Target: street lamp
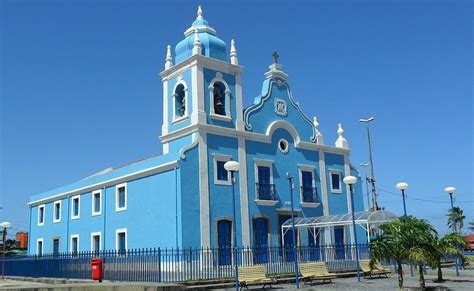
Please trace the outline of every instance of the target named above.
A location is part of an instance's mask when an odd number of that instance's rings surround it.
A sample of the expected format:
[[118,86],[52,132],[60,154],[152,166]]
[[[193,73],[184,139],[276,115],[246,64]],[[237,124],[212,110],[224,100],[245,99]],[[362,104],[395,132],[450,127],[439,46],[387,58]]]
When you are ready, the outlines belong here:
[[233,247],[234,253],[235,275],[235,287],[236,291],[239,291],[238,270],[237,251],[236,247],[237,243],[236,232],[236,220],[235,197],[235,188],[234,183],[235,185],[234,173],[238,171],[239,171],[240,167],[239,163],[235,161],[227,161],[224,165],[225,169],[230,172],[231,176],[232,190],[232,198],[233,220]]
[[407,216],[406,206],[405,197],[405,190],[408,189],[408,184],[405,182],[401,182],[396,184],[396,188],[402,192],[403,205],[404,211],[404,218],[406,222]]
[[294,257],[294,268],[296,283],[296,287],[298,290],[299,286],[299,274],[297,256],[296,235],[295,225],[294,214],[293,190],[293,185],[292,180],[293,178],[289,172],[286,173],[289,182],[290,192],[291,209],[292,229],[293,247],[294,253],[293,251]]
[[3,228],[3,244],[2,263],[2,280],[4,280],[5,268],[5,262],[6,246],[6,242],[7,228],[9,228],[11,227],[11,223],[9,222],[2,222],[0,225],[1,228]]
[[[455,215],[454,211],[453,198],[452,196],[456,190],[456,188],[451,186],[445,188],[444,191],[449,194],[450,198],[451,206],[451,211],[453,227],[453,231],[456,232],[457,232],[456,218]],[[456,275],[459,276],[458,261],[457,255],[456,257],[455,267],[456,271]]]
[[[407,215],[405,197],[405,190],[408,189],[408,184],[405,182],[401,182],[396,184],[396,188],[402,192],[402,196],[404,212],[404,218],[405,224],[407,221]],[[412,278],[414,275],[413,265],[411,262],[410,267],[410,271]]]
[[[370,211],[370,196],[368,182],[369,180],[367,174],[367,167],[371,164],[367,163],[361,163],[360,165],[365,168],[365,180],[367,196],[367,210]],[[375,212],[375,209],[374,210]]]
[[357,178],[353,176],[346,176],[343,180],[344,183],[349,186],[350,192],[351,203],[352,223],[352,231],[354,235],[354,240],[356,256],[357,279],[359,283],[360,281],[360,274],[359,257],[357,241],[357,236],[355,222],[354,206],[353,193],[353,184],[357,183]]
[[371,179],[372,193],[373,205],[374,211],[378,210],[378,206],[376,198],[375,178],[374,174],[373,161],[372,156],[371,139],[370,134],[369,123],[373,121],[376,118],[372,117],[365,119],[363,118],[359,119],[359,122],[367,124],[366,125],[368,141],[369,158],[369,162],[371,169]]

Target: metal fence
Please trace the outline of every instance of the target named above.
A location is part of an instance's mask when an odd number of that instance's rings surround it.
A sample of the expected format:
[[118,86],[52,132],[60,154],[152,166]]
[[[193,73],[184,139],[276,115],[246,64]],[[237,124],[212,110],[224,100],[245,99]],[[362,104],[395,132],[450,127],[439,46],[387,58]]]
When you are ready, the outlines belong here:
[[[91,272],[90,259],[95,258],[103,258],[103,280],[122,281],[163,282],[180,282],[192,280],[220,279],[233,277],[233,265],[235,261],[241,266],[265,265],[268,274],[290,273],[294,271],[294,253],[293,248],[272,247],[268,248],[253,248],[245,247],[234,250],[229,248],[225,249],[213,249],[209,248],[193,249],[162,249],[158,248],[150,249],[132,249],[125,251],[111,251],[47,254],[39,256],[7,257],[5,274],[13,276],[90,279]],[[356,269],[355,252],[355,245],[330,245],[321,247],[298,247],[297,252],[298,261],[302,263],[309,262],[325,261],[329,270],[333,272],[351,271]],[[370,257],[368,245],[358,245],[360,259],[369,259]]]

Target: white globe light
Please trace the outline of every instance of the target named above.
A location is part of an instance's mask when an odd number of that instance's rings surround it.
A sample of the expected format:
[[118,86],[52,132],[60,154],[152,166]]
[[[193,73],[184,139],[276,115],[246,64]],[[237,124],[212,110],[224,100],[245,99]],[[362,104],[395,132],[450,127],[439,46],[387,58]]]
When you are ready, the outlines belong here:
[[408,189],[408,184],[404,182],[401,182],[396,184],[396,188],[399,190],[404,190]]
[[229,161],[224,164],[224,168],[228,171],[235,172],[235,171],[239,171],[240,167],[240,164],[238,162],[234,161]]
[[357,178],[353,176],[346,176],[343,180],[344,183],[348,185],[352,185],[356,183],[357,182]]
[[1,228],[10,228],[11,227],[11,223],[9,222],[2,222],[0,225]]
[[447,187],[443,190],[449,194],[451,194],[455,192],[456,190],[456,188],[451,186],[449,187]]

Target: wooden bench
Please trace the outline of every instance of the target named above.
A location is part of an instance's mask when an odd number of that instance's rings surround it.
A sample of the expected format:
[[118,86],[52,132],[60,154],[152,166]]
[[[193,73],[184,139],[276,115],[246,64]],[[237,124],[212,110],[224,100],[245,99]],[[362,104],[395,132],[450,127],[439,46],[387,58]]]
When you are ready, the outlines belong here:
[[271,284],[277,282],[275,279],[267,277],[266,272],[266,267],[262,265],[256,266],[247,266],[239,268],[239,281],[240,291],[244,288],[248,289],[248,284],[263,284],[263,290],[267,286],[271,288]]
[[334,279],[337,277],[333,274],[329,273],[329,271],[327,270],[325,262],[312,262],[310,263],[304,263],[300,264],[300,272],[301,274],[305,284],[312,284],[314,280],[322,280],[324,284],[327,280],[332,283],[332,279]]
[[388,278],[387,274],[391,272],[391,271],[382,267],[381,265],[377,266],[375,263],[373,269],[370,264],[370,260],[360,260],[360,268],[364,275],[364,279],[368,277],[372,279],[376,276],[378,275],[378,279],[384,276]]

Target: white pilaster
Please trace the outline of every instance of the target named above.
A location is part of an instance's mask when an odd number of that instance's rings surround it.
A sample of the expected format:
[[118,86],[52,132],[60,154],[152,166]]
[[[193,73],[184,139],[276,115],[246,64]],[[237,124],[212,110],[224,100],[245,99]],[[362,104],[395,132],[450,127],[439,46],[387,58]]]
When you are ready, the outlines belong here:
[[[325,154],[322,150],[318,152],[319,158],[319,168],[320,172],[321,188],[321,196],[323,208],[323,215],[326,216],[330,215],[329,201],[328,194],[327,180],[326,177],[327,177],[325,161]],[[330,228],[326,228],[324,232],[326,244],[330,244],[331,240],[331,233]]]
[[166,70],[172,67],[173,65],[173,61],[171,51],[171,47],[169,44],[167,47],[167,50],[165,62],[165,70]]
[[[168,80],[164,80],[163,83],[163,109],[162,107],[163,112],[162,117],[163,115],[162,132],[161,136],[168,134]],[[164,143],[166,144],[163,144],[163,154],[169,153],[168,152],[168,147],[169,149],[168,143]]]
[[[349,176],[351,175],[350,168],[350,164],[348,154],[344,154],[344,177]],[[352,213],[352,207],[351,198],[350,187],[346,185],[346,191],[347,207],[347,211],[348,213]],[[354,234],[352,231],[352,227],[350,227],[350,236],[351,244],[353,244],[355,243]]]
[[248,196],[247,171],[245,141],[245,137],[238,137],[238,157],[240,165],[239,175],[240,187],[241,216],[242,236],[242,242],[243,246],[250,246],[250,220],[249,209]]
[[244,126],[243,115],[243,106],[242,101],[243,99],[242,94],[241,77],[240,73],[239,73],[235,75],[236,84],[235,88],[236,92],[236,113],[237,111],[236,118],[236,129],[240,131],[244,131],[245,130]]
[[200,55],[202,51],[202,49],[199,37],[199,32],[197,28],[196,28],[194,32],[194,40],[192,54],[195,55]]
[[238,61],[236,48],[235,47],[235,42],[233,38],[231,41],[230,57],[231,63],[231,64],[236,65],[238,65]]
[[199,153],[199,176],[200,198],[200,214],[201,236],[201,247],[205,248],[211,246],[210,241],[210,207],[209,198],[208,169],[207,141],[206,132],[200,132],[199,135],[198,151]]

